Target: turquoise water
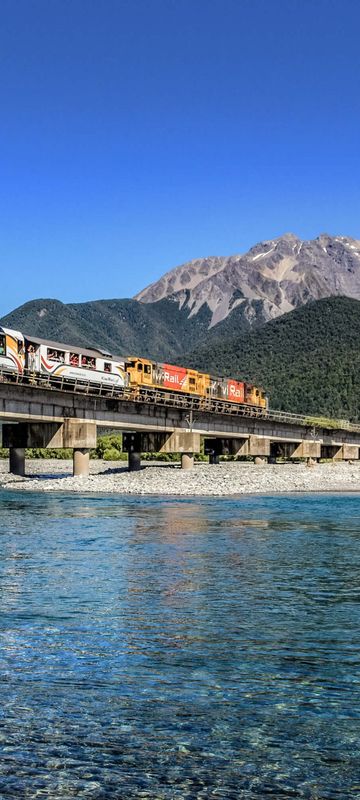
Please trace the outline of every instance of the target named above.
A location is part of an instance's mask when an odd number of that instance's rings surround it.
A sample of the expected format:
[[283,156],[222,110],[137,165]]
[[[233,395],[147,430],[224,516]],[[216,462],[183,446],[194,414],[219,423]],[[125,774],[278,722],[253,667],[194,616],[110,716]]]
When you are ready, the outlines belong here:
[[227,499],[172,499],[17,494],[0,493],[1,569],[0,798],[150,798],[154,799],[201,798],[360,798],[360,496],[310,496]]

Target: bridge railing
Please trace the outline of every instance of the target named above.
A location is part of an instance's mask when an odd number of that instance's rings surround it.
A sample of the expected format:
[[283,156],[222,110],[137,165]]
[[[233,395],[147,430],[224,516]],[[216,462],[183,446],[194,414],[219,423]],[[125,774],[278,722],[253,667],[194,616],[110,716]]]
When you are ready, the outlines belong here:
[[102,397],[110,399],[162,406],[170,406],[185,410],[198,411],[203,413],[224,414],[235,417],[255,418],[287,424],[304,426],[316,432],[317,428],[337,430],[346,430],[352,432],[360,432],[360,423],[352,423],[345,419],[334,420],[283,411],[236,404],[213,398],[203,398],[195,396],[183,395],[174,392],[148,387],[141,389],[113,384],[97,383],[91,380],[77,379],[61,376],[51,376],[36,373],[26,370],[21,374],[0,366],[0,383],[27,386],[36,389],[64,391],[84,396]]

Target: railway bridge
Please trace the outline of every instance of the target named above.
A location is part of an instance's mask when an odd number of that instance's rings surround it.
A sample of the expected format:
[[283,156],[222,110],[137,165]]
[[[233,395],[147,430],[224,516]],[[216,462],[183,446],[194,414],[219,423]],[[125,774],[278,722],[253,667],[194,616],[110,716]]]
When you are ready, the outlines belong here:
[[136,398],[127,392],[88,385],[71,385],[58,379],[42,379],[33,384],[23,375],[11,376],[2,372],[0,376],[0,418],[3,446],[9,448],[10,471],[21,475],[25,474],[25,447],[73,448],[73,475],[88,475],[90,449],[96,446],[97,428],[117,429],[124,434],[124,450],[128,451],[129,470],[139,469],[141,452],[180,452],[182,468],[187,469],[193,465],[194,454],[199,453],[201,436],[205,438],[205,450],[214,464],[224,454],[252,456],[264,460],[278,456],[289,458],[308,458],[359,459],[360,426],[340,419],[335,427],[314,426],[308,417],[274,410],[266,411],[243,406],[235,407],[220,401],[212,402],[195,397],[191,398],[160,391],[144,392]]

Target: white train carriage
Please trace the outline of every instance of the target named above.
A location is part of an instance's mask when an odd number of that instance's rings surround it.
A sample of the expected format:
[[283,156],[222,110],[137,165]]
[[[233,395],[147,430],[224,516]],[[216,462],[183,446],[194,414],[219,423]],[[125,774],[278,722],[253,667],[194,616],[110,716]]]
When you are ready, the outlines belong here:
[[17,331],[3,327],[0,327],[0,371],[10,372],[19,374],[23,373],[25,365],[25,344],[23,334]]
[[26,369],[31,373],[45,375],[51,378],[62,378],[74,382],[118,386],[126,386],[128,382],[128,377],[125,370],[125,360],[116,358],[98,349],[88,349],[75,347],[56,342],[25,336],[25,353]]

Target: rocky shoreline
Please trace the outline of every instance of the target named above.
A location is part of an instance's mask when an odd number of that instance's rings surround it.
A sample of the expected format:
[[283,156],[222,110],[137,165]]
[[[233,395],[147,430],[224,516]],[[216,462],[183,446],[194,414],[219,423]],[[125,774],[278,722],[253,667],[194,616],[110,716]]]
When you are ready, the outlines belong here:
[[27,477],[20,477],[8,474],[8,461],[0,461],[0,489],[43,492],[108,493],[139,495],[206,496],[223,496],[247,494],[268,494],[302,492],[349,492],[360,491],[360,462],[330,462],[308,466],[303,463],[294,463],[260,465],[244,462],[223,462],[218,465],[197,463],[192,471],[182,471],[178,464],[161,464],[154,462],[145,462],[141,471],[129,473],[125,462],[90,461],[90,477],[82,478],[72,476],[72,462],[56,460],[27,460],[26,465]]

